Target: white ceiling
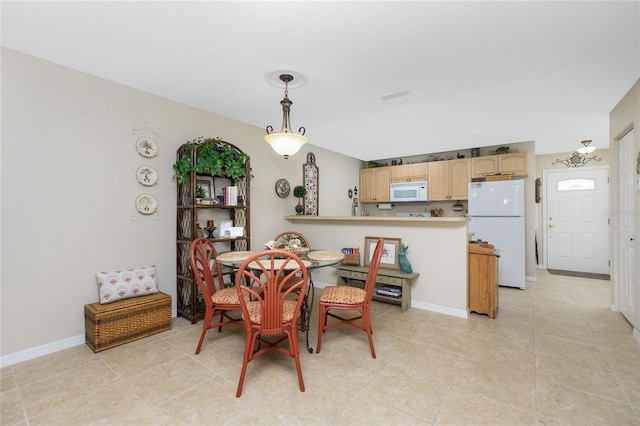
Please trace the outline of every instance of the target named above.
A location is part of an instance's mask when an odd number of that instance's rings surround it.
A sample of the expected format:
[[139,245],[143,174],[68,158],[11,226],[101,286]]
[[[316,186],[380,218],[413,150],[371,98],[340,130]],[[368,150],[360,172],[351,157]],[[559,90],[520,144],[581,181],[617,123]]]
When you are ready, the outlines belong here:
[[[281,128],[283,87],[269,85],[264,75],[285,68],[305,74],[309,80],[305,86],[290,88],[292,128],[306,127],[310,143],[364,160],[389,158],[522,141],[536,140],[536,154],[575,150],[582,139],[591,139],[597,147],[608,147],[608,114],[640,76],[640,1],[498,2],[419,1],[297,2],[198,1],[194,2],[21,2],[1,1],[1,41],[4,46],[119,83],[257,126]],[[386,102],[380,98],[405,90],[411,95]]]

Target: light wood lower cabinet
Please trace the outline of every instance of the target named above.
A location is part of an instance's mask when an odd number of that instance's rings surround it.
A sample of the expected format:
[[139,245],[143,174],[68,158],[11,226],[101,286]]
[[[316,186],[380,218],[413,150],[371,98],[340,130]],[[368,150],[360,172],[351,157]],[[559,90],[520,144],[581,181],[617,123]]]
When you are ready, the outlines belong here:
[[483,314],[487,314],[491,318],[495,318],[498,307],[498,255],[492,254],[487,254],[469,253],[468,288],[468,299],[469,311]]

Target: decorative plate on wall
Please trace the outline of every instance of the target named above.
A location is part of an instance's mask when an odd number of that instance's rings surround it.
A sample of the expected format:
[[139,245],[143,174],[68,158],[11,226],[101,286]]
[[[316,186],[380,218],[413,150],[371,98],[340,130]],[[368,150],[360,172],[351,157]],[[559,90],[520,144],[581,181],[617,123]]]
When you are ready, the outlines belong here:
[[146,214],[147,215],[155,213],[157,209],[158,205],[156,198],[149,194],[140,194],[137,198],[135,203],[138,211],[142,214]]
[[136,172],[136,176],[139,183],[145,186],[151,186],[155,185],[158,181],[158,173],[153,167],[144,165],[139,167]]
[[276,181],[275,187],[275,191],[277,195],[281,198],[285,198],[289,196],[290,192],[290,185],[289,183],[286,179],[282,178]]
[[151,158],[155,157],[158,153],[158,147],[155,141],[148,137],[139,137],[136,142],[136,147],[137,151],[140,155],[144,157]]

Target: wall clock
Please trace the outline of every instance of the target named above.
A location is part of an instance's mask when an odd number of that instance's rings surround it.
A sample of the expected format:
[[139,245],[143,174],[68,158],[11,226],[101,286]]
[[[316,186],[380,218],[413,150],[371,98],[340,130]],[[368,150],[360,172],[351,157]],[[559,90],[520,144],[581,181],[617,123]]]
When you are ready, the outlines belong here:
[[276,194],[281,198],[285,198],[289,196],[290,192],[290,185],[289,183],[286,179],[282,178],[276,181],[275,188]]

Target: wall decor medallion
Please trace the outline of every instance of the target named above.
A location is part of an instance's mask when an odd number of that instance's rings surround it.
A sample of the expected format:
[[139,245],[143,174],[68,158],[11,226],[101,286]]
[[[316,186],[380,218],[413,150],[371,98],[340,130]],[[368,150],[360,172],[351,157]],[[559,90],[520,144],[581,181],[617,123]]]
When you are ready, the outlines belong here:
[[595,156],[588,157],[587,155],[579,153],[577,150],[568,157],[564,159],[557,159],[550,165],[562,164],[567,167],[571,168],[580,167],[586,166],[588,162],[592,161],[596,161],[598,162],[602,161],[602,158]]
[[319,170],[316,164],[316,159],[314,153],[308,153],[306,158],[307,162],[303,166],[303,182],[307,192],[304,202],[305,206],[304,210],[305,214],[317,216],[319,211]]
[[159,177],[157,171],[152,166],[143,165],[138,168],[136,172],[136,176],[139,183],[145,186],[151,186],[155,185],[158,181]]
[[137,197],[135,202],[137,210],[142,214],[149,215],[155,213],[158,207],[158,203],[156,198],[149,194],[142,194]]
[[158,153],[158,146],[156,142],[152,138],[146,137],[141,137],[136,140],[136,148],[138,153],[142,156],[147,158],[151,158],[155,157]]
[[277,195],[281,198],[285,198],[289,196],[291,188],[289,183],[287,179],[281,178],[276,181],[275,186],[275,191]]

